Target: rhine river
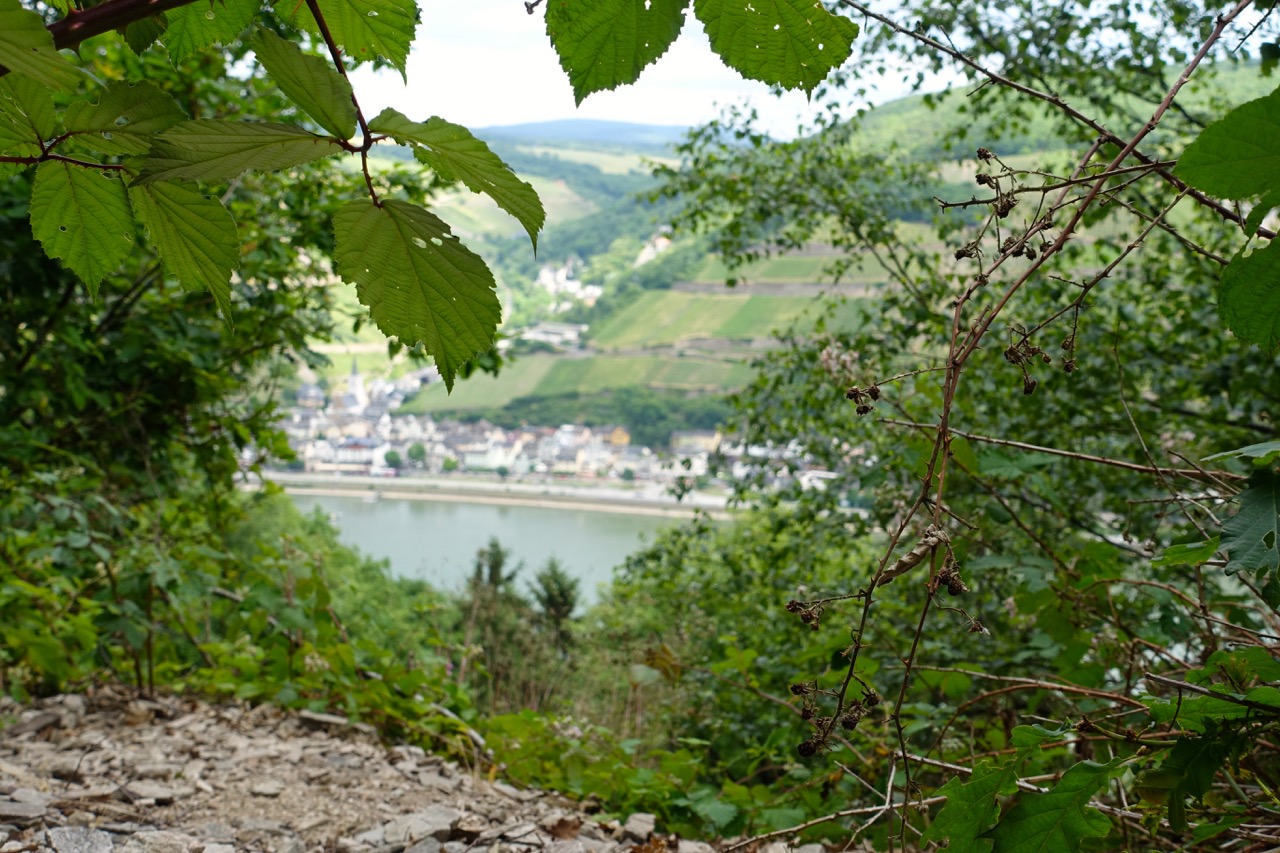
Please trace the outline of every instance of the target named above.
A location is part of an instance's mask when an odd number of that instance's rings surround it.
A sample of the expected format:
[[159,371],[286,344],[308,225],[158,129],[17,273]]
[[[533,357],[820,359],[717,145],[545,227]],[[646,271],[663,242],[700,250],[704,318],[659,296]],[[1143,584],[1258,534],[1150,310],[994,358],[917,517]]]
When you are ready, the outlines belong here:
[[475,554],[495,535],[511,553],[512,561],[525,563],[517,578],[517,586],[523,590],[549,558],[555,556],[572,576],[580,579],[584,604],[597,601],[596,587],[611,580],[613,568],[646,543],[659,530],[678,521],[668,518],[577,509],[386,499],[370,504],[360,498],[293,494],[293,501],[308,515],[316,508],[332,517],[340,531],[340,540],[369,556],[387,559],[394,576],[420,578],[442,590],[460,590],[471,575]]

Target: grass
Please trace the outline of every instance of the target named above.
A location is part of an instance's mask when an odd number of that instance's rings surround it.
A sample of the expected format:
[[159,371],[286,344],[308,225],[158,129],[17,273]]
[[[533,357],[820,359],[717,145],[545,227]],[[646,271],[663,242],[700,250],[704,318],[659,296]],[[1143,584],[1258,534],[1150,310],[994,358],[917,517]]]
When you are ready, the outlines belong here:
[[571,162],[593,166],[607,174],[625,174],[633,172],[650,173],[652,162],[675,166],[679,162],[674,158],[651,155],[638,152],[630,152],[615,150],[594,150],[544,145],[521,145],[520,150],[536,155],[545,155]]
[[592,330],[592,343],[603,350],[625,350],[659,346],[672,346],[696,340],[723,339],[740,341],[766,338],[775,330],[787,326],[815,303],[812,296],[780,296],[733,293],[710,294],[673,291],[650,291],[622,311]]
[[741,361],[692,357],[678,358],[657,356],[565,358],[547,355],[524,356],[504,368],[498,377],[483,375],[460,381],[451,395],[447,395],[442,385],[429,386],[398,411],[402,414],[426,414],[502,407],[521,396],[553,396],[570,393],[592,394],[624,387],[642,387],[688,391],[722,391],[741,387],[750,378],[751,370]]

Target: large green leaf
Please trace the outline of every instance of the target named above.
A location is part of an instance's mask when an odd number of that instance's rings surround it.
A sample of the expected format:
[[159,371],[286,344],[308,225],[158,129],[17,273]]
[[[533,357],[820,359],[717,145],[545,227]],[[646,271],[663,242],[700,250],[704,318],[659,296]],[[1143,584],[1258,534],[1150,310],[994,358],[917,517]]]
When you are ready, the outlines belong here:
[[104,277],[118,269],[134,246],[133,220],[123,185],[117,173],[100,171],[59,161],[48,161],[37,167],[31,198],[31,218],[32,232],[50,256],[59,259],[82,279],[94,294]]
[[1206,457],[1204,461],[1214,461],[1227,458],[1249,459],[1254,466],[1262,467],[1273,463],[1280,459],[1280,441],[1274,440],[1257,443]]
[[356,128],[357,116],[351,85],[327,60],[302,53],[300,48],[268,30],[259,29],[250,44],[260,61],[285,95],[291,99],[327,131],[337,137],[345,140],[353,136]]
[[284,168],[342,152],[336,140],[314,134],[292,125],[211,120],[194,120],[177,125],[156,138],[150,156],[144,161],[137,185],[158,181],[229,180],[248,170],[268,171]]
[[[318,0],[318,5],[332,35],[345,56],[356,62],[372,61],[381,57],[404,74],[407,58],[417,25],[418,8],[414,0]],[[314,33],[319,33],[314,19],[305,3],[294,0],[280,0],[276,6],[277,13],[296,25],[302,26]]]
[[415,155],[447,180],[460,180],[472,191],[487,194],[504,210],[517,218],[525,228],[536,248],[537,234],[545,220],[545,213],[538,195],[531,185],[519,179],[509,167],[480,140],[464,127],[433,116],[423,123],[413,122],[395,110],[388,107],[368,124],[372,132],[390,135],[399,142],[416,146]]
[[1280,88],[1267,96],[1241,105],[1204,129],[1182,154],[1175,170],[1176,175],[1195,187],[1220,198],[1239,199],[1254,197],[1280,187],[1280,150],[1274,142],[1280,137]]
[[124,82],[109,84],[96,105],[80,100],[68,106],[64,123],[66,132],[79,135],[78,143],[93,150],[108,154],[141,154],[147,152],[155,135],[185,120],[186,116],[171,96],[152,84],[144,82],[132,86]]
[[920,839],[921,843],[946,843],[946,849],[952,853],[968,853],[972,851],[991,851],[993,844],[992,839],[979,837],[989,830],[999,817],[998,796],[1012,794],[1016,789],[1016,774],[1014,762],[1003,768],[991,762],[979,762],[967,782],[962,783],[960,777],[953,777],[937,793],[948,800]]
[[635,82],[643,70],[663,55],[678,36],[684,22],[684,10],[689,0],[552,0],[547,7],[546,18],[547,33],[572,84],[576,101],[579,105],[587,95]]
[[141,54],[161,37],[165,32],[167,20],[165,15],[159,14],[131,23],[125,27],[123,34],[127,46],[137,54]]
[[13,156],[35,157],[41,153],[43,141],[53,138],[57,130],[57,119],[49,89],[33,79],[19,75],[10,75],[0,80],[0,152]]
[[1244,492],[1240,496],[1239,510],[1222,525],[1220,548],[1228,554],[1227,571],[1232,572],[1266,572],[1274,577],[1280,564],[1280,477],[1265,469],[1254,474]]
[[695,0],[695,13],[704,25],[714,51],[730,66],[746,77],[791,89],[801,89],[808,93],[849,57],[853,40],[858,34],[857,24],[826,9],[819,0]]
[[1273,350],[1280,346],[1280,241],[1272,241],[1265,247],[1246,255],[1243,249],[1234,255],[1223,272],[1218,291],[1218,309],[1220,317],[1237,338],[1247,343],[1257,345],[1266,350]]
[[380,207],[367,199],[347,203],[334,217],[337,270],[344,279],[355,284],[360,301],[370,308],[374,321],[383,332],[408,344],[421,343],[434,358],[448,389],[452,390],[455,375],[462,364],[491,347],[501,313],[492,275],[482,259],[463,246],[443,221],[424,209],[401,201],[383,201]]
[[168,273],[188,289],[209,289],[226,318],[230,323],[230,275],[238,264],[240,256],[236,225],[231,215],[217,199],[207,197],[192,189],[178,184],[159,182],[131,189],[130,194],[134,209],[146,227]]
[[182,60],[216,44],[225,46],[231,43],[250,25],[261,8],[261,0],[197,0],[197,2],[171,10],[166,13],[167,25],[162,40],[171,58],[176,62]]
[[84,78],[83,74],[56,50],[52,36],[46,27],[44,19],[36,12],[23,8],[17,0],[0,0],[0,65],[33,78],[48,86],[61,89],[74,89]]
[[1088,802],[1108,780],[1114,771],[1110,766],[1085,761],[1072,766],[1051,790],[1045,793],[1022,793],[1018,802],[987,835],[994,843],[994,853],[1071,853],[1080,849],[1082,842],[1088,838],[1104,836],[1110,831],[1111,822],[1105,815],[1088,806]]
[[1236,748],[1237,738],[1215,734],[1204,737],[1181,737],[1160,767],[1146,773],[1137,781],[1140,786],[1160,785],[1166,792],[1170,825],[1177,832],[1185,832],[1188,827],[1185,801],[1187,797],[1202,798],[1209,789],[1216,773]]

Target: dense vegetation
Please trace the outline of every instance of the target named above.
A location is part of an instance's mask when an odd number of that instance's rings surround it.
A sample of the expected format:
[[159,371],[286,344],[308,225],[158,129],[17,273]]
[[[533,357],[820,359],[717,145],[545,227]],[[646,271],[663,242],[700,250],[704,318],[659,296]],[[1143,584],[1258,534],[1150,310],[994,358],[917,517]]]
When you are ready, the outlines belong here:
[[[1273,137],[1280,106],[1275,93],[1230,109],[1213,96],[1211,56],[1238,60],[1237,41],[1275,65],[1270,8],[1160,4],[898,3],[891,18],[859,2],[783,1],[767,12],[719,0],[691,4],[716,53],[746,76],[811,92],[833,111],[806,137],[776,142],[739,112],[691,135],[660,189],[681,229],[703,235],[733,269],[819,240],[833,247],[849,273],[872,258],[884,272],[862,325],[799,324],[762,360],[731,421],[759,464],[736,490],[747,511],[731,528],[701,522],[671,532],[628,560],[607,600],[576,619],[574,583],[549,564],[523,590],[499,541],[481,551],[467,591],[444,597],[341,549],[322,519],[300,519],[277,494],[240,495],[240,474],[266,455],[288,456],[273,427],[274,385],[332,329],[330,293],[314,283],[332,256],[384,330],[435,358],[450,382],[491,345],[498,311],[490,272],[427,208],[432,191],[457,181],[486,192],[537,238],[542,206],[487,146],[440,118],[417,123],[392,110],[366,121],[344,75],[349,60],[404,64],[417,7],[408,0],[308,0],[289,15],[229,1],[220,14],[175,1],[163,21],[116,0],[59,21],[11,1],[0,7],[0,162],[4,163],[0,328],[0,681],[15,696],[77,687],[99,679],[344,711],[529,782],[597,798],[606,810],[653,809],[670,831],[962,850],[1193,849],[1275,845],[1280,713],[1280,478],[1277,263],[1267,215],[1280,201]],[[684,0],[549,3],[547,31],[579,98],[634,80],[687,23]],[[843,112],[853,72],[828,73],[856,51],[863,76],[889,57],[969,80],[966,100],[936,99],[940,122],[957,120],[957,164],[940,171],[922,149],[870,150]],[[411,145],[423,176],[367,167],[375,141]],[[937,203],[934,232],[907,227],[958,174],[973,187]],[[283,92],[233,73],[249,45]],[[55,49],[97,35],[84,57],[92,78]],[[313,162],[339,151],[361,159],[351,173]],[[799,467],[824,471],[824,489],[801,489]],[[1049,140],[1033,164],[1006,155]],[[227,121],[246,114],[308,124]],[[145,47],[159,38],[177,68]]]

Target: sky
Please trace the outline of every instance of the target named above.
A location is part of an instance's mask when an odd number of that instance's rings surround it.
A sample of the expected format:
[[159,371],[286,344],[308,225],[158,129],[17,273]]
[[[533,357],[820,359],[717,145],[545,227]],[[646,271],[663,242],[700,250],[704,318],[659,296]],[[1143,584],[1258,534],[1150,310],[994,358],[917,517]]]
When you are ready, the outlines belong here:
[[724,66],[712,52],[699,22],[690,14],[679,39],[657,63],[647,68],[635,85],[588,96],[580,107],[575,107],[572,90],[545,33],[542,7],[527,15],[522,0],[418,0],[423,14],[407,67],[408,86],[396,71],[373,72],[364,66],[352,76],[358,98],[369,116],[390,105],[417,121],[435,115],[470,128],[572,118],[605,119],[640,123],[691,126],[716,118],[720,107],[750,99],[760,112],[762,129],[783,137],[794,136],[798,116],[813,113],[802,92],[774,98],[765,84],[746,81]]

